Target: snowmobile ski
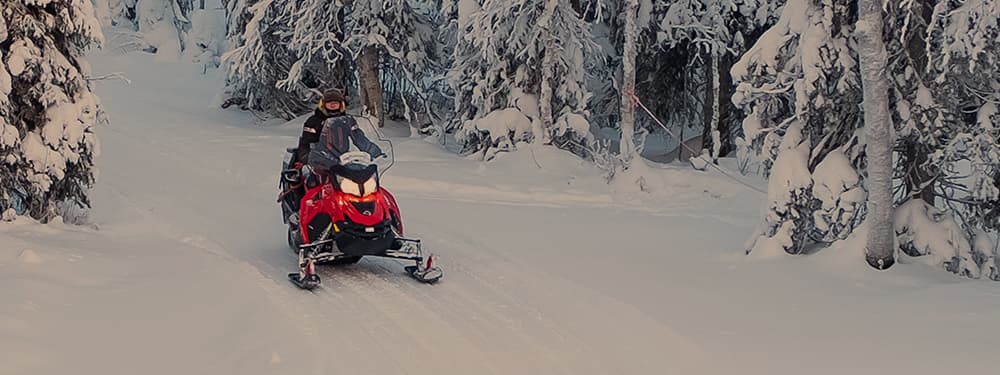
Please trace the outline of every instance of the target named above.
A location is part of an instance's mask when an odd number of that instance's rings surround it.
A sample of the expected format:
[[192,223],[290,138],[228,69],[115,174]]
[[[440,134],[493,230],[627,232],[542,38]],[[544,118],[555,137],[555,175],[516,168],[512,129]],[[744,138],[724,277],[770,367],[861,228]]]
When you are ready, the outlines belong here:
[[433,255],[429,255],[424,262],[418,260],[416,265],[404,267],[408,274],[415,279],[423,283],[433,284],[440,280],[443,275],[441,269],[433,265]]
[[302,247],[299,252],[299,259],[300,271],[288,274],[289,280],[301,289],[311,290],[317,287],[320,283],[321,279],[315,271],[315,261],[314,256],[310,248]]
[[299,273],[289,273],[288,276],[289,279],[293,284],[302,289],[311,290],[315,288],[320,285],[321,281],[320,276],[316,274],[306,275],[304,278],[303,275]]

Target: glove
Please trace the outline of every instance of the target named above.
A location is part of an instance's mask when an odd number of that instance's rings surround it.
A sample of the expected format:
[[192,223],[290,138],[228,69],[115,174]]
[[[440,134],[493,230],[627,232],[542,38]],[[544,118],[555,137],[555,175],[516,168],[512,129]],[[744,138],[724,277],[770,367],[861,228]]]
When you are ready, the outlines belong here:
[[304,164],[301,162],[296,162],[293,164],[293,168],[297,170],[301,170]]

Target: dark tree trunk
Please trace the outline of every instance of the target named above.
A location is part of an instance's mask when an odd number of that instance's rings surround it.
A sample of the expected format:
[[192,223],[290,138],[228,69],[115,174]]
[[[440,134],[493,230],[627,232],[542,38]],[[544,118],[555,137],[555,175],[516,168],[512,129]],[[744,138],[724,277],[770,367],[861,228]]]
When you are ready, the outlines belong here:
[[733,87],[733,83],[730,70],[734,62],[735,56],[725,55],[720,58],[718,71],[719,79],[719,108],[720,112],[719,117],[719,127],[721,146],[719,156],[724,157],[728,155],[735,147],[732,141],[732,133],[730,127],[732,125],[733,111],[734,107],[732,103]]
[[[732,91],[732,77],[729,71],[733,63],[733,57],[727,55],[718,57],[717,69],[713,69],[713,64],[705,63],[705,75],[707,82],[704,93],[703,110],[703,120],[702,149],[711,152],[715,146],[713,136],[713,116],[717,116],[715,126],[719,134],[719,148],[718,157],[723,157],[729,154],[733,148],[730,131],[730,124],[733,107],[731,103]],[[712,56],[706,56],[705,60],[711,61]],[[716,78],[719,86],[714,87]]]
[[930,183],[934,176],[926,169],[928,160],[927,153],[920,150],[917,144],[910,142],[906,146],[904,158],[907,163],[907,173],[905,180],[907,191],[929,204],[934,206],[935,196],[933,190],[934,183]]
[[702,142],[702,146],[700,151],[708,150],[709,154],[714,146],[712,134],[714,129],[712,123],[714,112],[713,104],[716,94],[713,83],[715,74],[713,66],[710,62],[712,58],[709,54],[705,54],[702,60],[705,61],[703,68],[705,80],[702,103],[702,115],[703,129],[701,138]]
[[379,52],[376,46],[367,46],[363,50],[358,63],[358,73],[360,78],[360,82],[362,105],[366,107],[369,113],[377,118],[377,127],[384,127],[384,119],[385,115],[384,106],[384,101],[381,83],[379,77]]

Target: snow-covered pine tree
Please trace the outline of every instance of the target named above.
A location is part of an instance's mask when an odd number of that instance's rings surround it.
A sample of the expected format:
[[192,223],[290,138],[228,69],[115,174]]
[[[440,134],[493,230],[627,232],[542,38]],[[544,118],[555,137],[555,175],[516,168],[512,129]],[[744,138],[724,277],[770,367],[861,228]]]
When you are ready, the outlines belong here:
[[292,119],[312,107],[312,93],[308,89],[292,90],[288,88],[298,85],[286,82],[279,88],[277,83],[288,80],[293,67],[300,58],[288,45],[292,41],[294,8],[290,0],[228,0],[226,4],[230,22],[227,34],[233,49],[222,56],[222,61],[227,65],[228,73],[227,77],[231,97],[224,106],[234,103],[240,104],[243,109],[265,112],[281,118]]
[[[989,88],[996,80],[991,74],[997,70],[996,16],[997,1],[942,2],[931,0],[907,0],[885,3],[889,13],[887,43],[893,97],[890,103],[896,128],[896,200],[898,204],[896,228],[900,250],[908,255],[927,259],[953,272],[972,277],[1000,278],[996,258],[998,204],[992,192],[998,189],[997,149],[999,140],[993,116],[996,88]],[[986,62],[986,66],[971,67],[971,60]],[[945,242],[929,240],[935,236],[950,238]]]
[[[590,59],[592,63],[586,87],[592,92],[588,106],[591,111],[589,120],[593,127],[600,130],[605,134],[610,134],[619,130],[621,110],[622,63],[623,53],[624,9],[626,2],[622,0],[583,0],[581,4],[585,20],[592,22],[592,34],[599,46],[596,57]],[[645,38],[640,37],[637,41],[637,50],[645,47]],[[648,19],[646,24],[639,24],[640,35],[648,26]],[[595,134],[598,138],[607,135]],[[640,5],[645,1],[640,0]]]
[[[741,154],[752,159],[770,176],[768,211],[759,229],[749,241],[747,251],[782,251],[797,254],[810,244],[845,238],[860,221],[866,193],[856,184],[860,179],[857,170],[864,149],[858,131],[861,127],[861,91],[856,55],[849,45],[857,15],[854,0],[789,0],[784,7],[780,18],[733,67],[732,74],[738,85],[732,100],[748,114],[743,123],[743,138],[739,141]],[[821,168],[824,173],[813,173]]]
[[903,182],[897,191],[897,198],[916,197],[930,204],[935,202],[934,181],[940,172],[940,161],[931,160],[941,141],[949,142],[938,135],[952,134],[951,129],[957,124],[959,108],[941,105],[930,91],[935,85],[933,75],[928,69],[927,37],[934,0],[909,0],[901,2],[891,2],[886,4],[890,16],[887,21],[891,31],[885,42],[889,55],[889,70],[891,77],[891,104],[898,145],[895,178]]
[[466,153],[482,152],[488,160],[498,151],[511,150],[517,143],[536,141],[583,154],[591,138],[586,107],[590,94],[585,84],[587,56],[592,56],[596,48],[588,25],[569,0],[521,0],[513,1],[485,0],[479,8],[474,1],[463,1],[459,6],[468,12],[460,16],[459,40],[449,78],[455,93],[455,116],[451,126],[457,129],[456,138],[464,145]]
[[[292,118],[311,107],[316,94],[327,88],[349,89],[356,69],[361,79],[361,98],[364,103],[370,97],[380,97],[386,86],[393,95],[407,95],[400,99],[402,117],[416,120],[415,114],[429,115],[424,92],[429,82],[428,78],[440,73],[436,60],[437,47],[434,42],[436,28],[428,14],[433,9],[412,7],[411,0],[374,1],[360,0],[346,3],[317,0],[290,1],[286,0],[228,0],[227,7],[230,21],[228,29],[230,42],[236,47],[223,58],[229,64],[230,84],[237,102],[242,101],[245,108],[265,111],[284,118]],[[383,119],[383,104],[375,104],[372,113]]]
[[[640,30],[637,64],[637,93],[656,115],[687,139],[702,134],[704,145],[716,154],[727,154],[733,147],[733,134],[738,133],[739,110],[730,103],[733,86],[728,69],[766,27],[774,23],[785,0],[688,0],[665,2],[640,0],[637,20]],[[588,15],[598,19],[596,36],[608,39],[595,73],[599,78],[590,85],[595,94],[591,104],[595,126],[617,128],[617,108],[619,104],[623,19],[622,0],[591,0],[583,3]],[[648,116],[637,116],[637,126],[648,131],[660,131]]]
[[[349,38],[344,43],[357,57],[357,67],[362,103],[377,120],[378,127],[382,127],[389,112],[385,107],[388,102],[403,106],[402,116],[413,125],[418,113],[429,116],[430,112],[427,93],[431,82],[429,78],[441,74],[435,37],[437,26],[433,21],[431,4],[425,0],[353,0],[348,15]],[[398,98],[385,98],[386,94],[398,95]]]
[[729,71],[738,56],[748,49],[747,38],[751,41],[766,27],[774,23],[784,0],[680,0],[669,2],[655,2],[651,10],[654,21],[656,46],[660,47],[662,57],[669,57],[668,63],[677,64],[676,57],[683,57],[685,66],[679,87],[666,88],[657,86],[658,79],[643,80],[649,83],[648,91],[657,92],[684,90],[689,94],[674,96],[654,94],[650,97],[674,98],[671,107],[682,108],[682,112],[668,114],[681,119],[695,130],[701,130],[703,144],[713,158],[718,158],[723,152],[723,148],[729,149],[732,123],[736,116],[731,115],[734,109],[730,103],[732,81]]
[[437,71],[429,81],[427,95],[426,107],[429,112],[427,117],[432,126],[420,129],[424,133],[437,135],[442,145],[446,142],[446,135],[449,122],[454,116],[454,92],[448,78],[449,68],[454,65],[459,36],[459,30],[460,16],[464,15],[460,6],[467,2],[471,2],[476,10],[480,8],[477,0],[439,0],[432,17],[434,18],[433,23],[439,28],[435,33],[437,41],[434,45],[436,49]]
[[98,7],[109,12],[110,21],[112,26],[125,27],[130,31],[135,33],[134,37],[143,41],[145,45],[140,47],[148,52],[174,57],[179,57],[188,46],[188,33],[191,29],[190,13],[195,9],[195,0],[93,0],[97,2],[103,2]]
[[92,169],[98,148],[97,139],[92,130],[101,117],[98,98],[92,93],[87,79],[90,69],[83,56],[86,48],[102,41],[102,34],[91,0],[66,0],[57,2],[33,1],[5,1],[0,4],[0,215],[10,217],[15,213],[46,221],[58,215],[57,206],[66,203],[89,207],[87,191],[94,181]]
[[[454,0],[453,11],[455,27],[455,37],[453,51],[450,61],[448,73],[448,82],[454,98],[452,120],[446,128],[447,131],[464,132],[467,123],[490,114],[495,109],[506,107],[506,97],[500,98],[496,97],[508,83],[505,79],[507,69],[497,64],[488,64],[483,53],[475,42],[479,36],[475,35],[482,27],[476,27],[475,22],[482,12],[481,2],[477,0]],[[480,139],[480,132],[468,132],[468,136],[461,140],[467,152],[489,149],[493,142],[490,138]],[[498,145],[503,142],[502,138],[497,140]],[[467,125],[474,126],[475,122]]]
[[352,55],[342,46],[347,35],[346,16],[347,9],[342,3],[322,0],[304,0],[289,3],[283,7],[281,19],[290,21],[286,48],[296,57],[290,67],[282,67],[287,76],[278,82],[278,87],[287,91],[305,93],[314,88],[317,92],[334,87],[344,89],[348,87],[352,74]]
[[[1000,2],[994,0],[938,1],[930,14],[926,44],[930,94],[944,108],[954,108],[956,113],[947,124],[950,131],[929,133],[922,139],[935,147],[928,160],[940,166],[933,193],[938,204],[951,209],[964,230],[968,243],[993,243],[992,250],[987,246],[974,246],[972,256],[985,277],[1000,281],[1000,275],[996,271],[997,233],[1000,229],[1000,117],[997,107],[1000,102],[1000,79],[996,72],[1000,70]],[[957,272],[968,267],[956,255],[956,261],[951,261],[946,266]],[[952,249],[947,249],[947,254],[956,254]]]
[[[901,251],[966,276],[1000,279],[997,260],[998,192],[1000,188],[997,113],[997,71],[998,2],[994,0],[954,1],[909,0],[882,3],[887,13],[883,38],[887,48],[891,116],[894,123],[896,215],[895,227]],[[770,208],[759,232],[749,241],[748,250],[781,248],[791,253],[815,243],[826,244],[846,237],[866,214],[863,205],[867,195],[859,182],[868,174],[864,137],[857,137],[853,111],[861,103],[856,86],[857,69],[852,66],[850,9],[856,1],[790,0],[779,21],[732,71],[740,82],[736,99],[750,114],[744,121],[745,136],[740,152],[745,157],[752,153],[765,171],[771,171]],[[798,154],[788,152],[792,143],[804,143]],[[826,65],[839,55],[842,65]],[[797,46],[803,41],[810,42],[808,51]],[[837,108],[840,114],[822,108]]]

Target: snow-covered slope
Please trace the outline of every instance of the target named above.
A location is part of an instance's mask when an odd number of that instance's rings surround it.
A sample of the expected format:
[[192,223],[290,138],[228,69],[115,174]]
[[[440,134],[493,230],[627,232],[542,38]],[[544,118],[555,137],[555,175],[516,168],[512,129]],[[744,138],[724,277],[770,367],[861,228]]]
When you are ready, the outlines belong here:
[[996,284],[960,279],[931,267],[903,264],[884,274],[867,269],[856,248],[830,249],[812,257],[758,258],[741,255],[764,198],[716,176],[667,165],[659,172],[665,182],[657,196],[611,194],[596,171],[568,155],[541,148],[505,155],[487,165],[455,156],[432,143],[404,137],[405,128],[389,129],[398,159],[383,181],[400,202],[408,234],[422,238],[439,257],[446,276],[439,285],[419,285],[405,276],[398,262],[371,258],[353,266],[321,269],[325,285],[311,293],[296,289],[284,278],[296,261],[286,246],[276,198],[277,171],[286,146],[294,145],[300,124],[261,126],[248,114],[217,109],[218,78],[186,63],[155,62],[147,56],[92,56],[95,73],[125,72],[134,83],[100,82],[97,88],[113,123],[98,129],[104,145],[90,226],[39,225],[25,221],[0,224],[0,374],[340,374],[702,374],[989,373],[1000,336],[995,320],[1000,308]]

